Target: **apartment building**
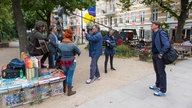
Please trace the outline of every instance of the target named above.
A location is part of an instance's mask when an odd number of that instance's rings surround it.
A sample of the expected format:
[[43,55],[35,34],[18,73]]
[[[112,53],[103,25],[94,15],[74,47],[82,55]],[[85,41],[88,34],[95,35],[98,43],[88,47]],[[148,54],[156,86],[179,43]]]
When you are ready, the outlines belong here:
[[[143,0],[133,0],[133,5],[131,6],[129,11],[123,10],[122,9],[122,4],[118,1],[120,0],[100,0],[96,2],[96,21],[107,26],[112,27],[112,28],[117,30],[120,31],[123,29],[136,29],[138,37],[143,37],[147,40],[151,40],[152,32],[150,27],[151,25],[150,19],[157,20],[163,23],[170,36],[174,37],[176,33],[177,27],[177,21],[174,17],[170,17],[170,14],[165,12],[164,11],[163,13],[161,8],[156,6],[157,5],[152,5],[149,7],[139,3]],[[186,37],[190,37],[192,24],[192,13],[190,10],[189,18],[186,22],[185,27],[184,25],[183,35]],[[178,9],[180,5],[180,0],[175,0],[175,3],[172,4],[173,8],[171,9]],[[101,29],[103,30],[107,30],[109,29],[101,25]]]

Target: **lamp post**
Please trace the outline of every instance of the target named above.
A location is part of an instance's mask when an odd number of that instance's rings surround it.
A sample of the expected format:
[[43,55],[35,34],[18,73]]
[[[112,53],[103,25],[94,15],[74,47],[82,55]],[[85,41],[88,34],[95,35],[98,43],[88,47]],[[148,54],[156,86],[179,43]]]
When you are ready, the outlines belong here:
[[[81,17],[81,32],[82,43],[83,45],[83,30],[82,32],[83,26],[83,18]],[[82,17],[83,15],[83,13],[81,9],[81,15]]]

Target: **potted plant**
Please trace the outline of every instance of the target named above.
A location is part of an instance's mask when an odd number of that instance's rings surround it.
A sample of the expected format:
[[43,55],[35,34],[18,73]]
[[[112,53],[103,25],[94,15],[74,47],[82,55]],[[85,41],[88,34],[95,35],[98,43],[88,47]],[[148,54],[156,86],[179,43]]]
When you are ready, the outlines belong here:
[[146,61],[150,54],[150,50],[149,52],[148,48],[144,48],[140,50],[139,51],[139,60],[144,61]]

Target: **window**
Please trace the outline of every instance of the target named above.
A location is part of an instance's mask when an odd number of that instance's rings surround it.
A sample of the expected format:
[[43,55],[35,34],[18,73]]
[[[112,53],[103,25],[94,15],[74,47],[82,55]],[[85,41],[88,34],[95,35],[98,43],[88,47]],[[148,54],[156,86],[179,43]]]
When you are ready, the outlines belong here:
[[135,5],[137,4],[137,0],[132,0],[132,4]]
[[101,18],[101,24],[103,24],[103,18]]
[[123,23],[123,19],[121,15],[119,17],[119,23]]
[[166,20],[169,21],[174,21],[174,17],[171,17],[170,13],[168,12],[167,11]]
[[127,12],[125,15],[125,22],[128,23],[129,23],[129,14]]
[[140,11],[140,22],[144,22],[145,20],[145,11]]
[[117,18],[115,16],[114,21],[114,26],[117,27]]
[[158,9],[153,9],[152,11],[152,15],[153,21],[157,21],[158,19]]
[[107,25],[107,19],[105,17],[104,22],[104,24]]
[[132,22],[136,22],[136,12],[132,12]]

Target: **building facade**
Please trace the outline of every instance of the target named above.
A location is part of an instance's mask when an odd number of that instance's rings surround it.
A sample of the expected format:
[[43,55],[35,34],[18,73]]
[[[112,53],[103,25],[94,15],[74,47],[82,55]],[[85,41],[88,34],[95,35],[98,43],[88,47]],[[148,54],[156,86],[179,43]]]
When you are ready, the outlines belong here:
[[[168,31],[169,35],[173,37],[174,40],[174,38],[176,33],[178,20],[173,17],[171,17],[169,13],[164,12],[163,13],[161,8],[156,6],[157,5],[146,6],[139,3],[143,0],[133,0],[133,5],[131,6],[129,11],[123,10],[122,9],[122,4],[118,1],[120,0],[100,0],[96,2],[96,22],[98,22],[105,25],[117,30],[120,31],[123,29],[136,29],[138,37],[142,37],[146,40],[151,40],[152,33],[151,28],[151,23],[150,21],[151,19],[160,21],[162,23],[166,26],[166,30]],[[183,36],[186,38],[190,38],[192,23],[192,13],[190,10],[188,17],[189,17],[186,21],[183,32]],[[180,8],[180,0],[174,0],[176,1],[172,4],[173,8],[171,9],[176,9]],[[107,30],[109,29],[101,25],[101,29],[103,30]]]

